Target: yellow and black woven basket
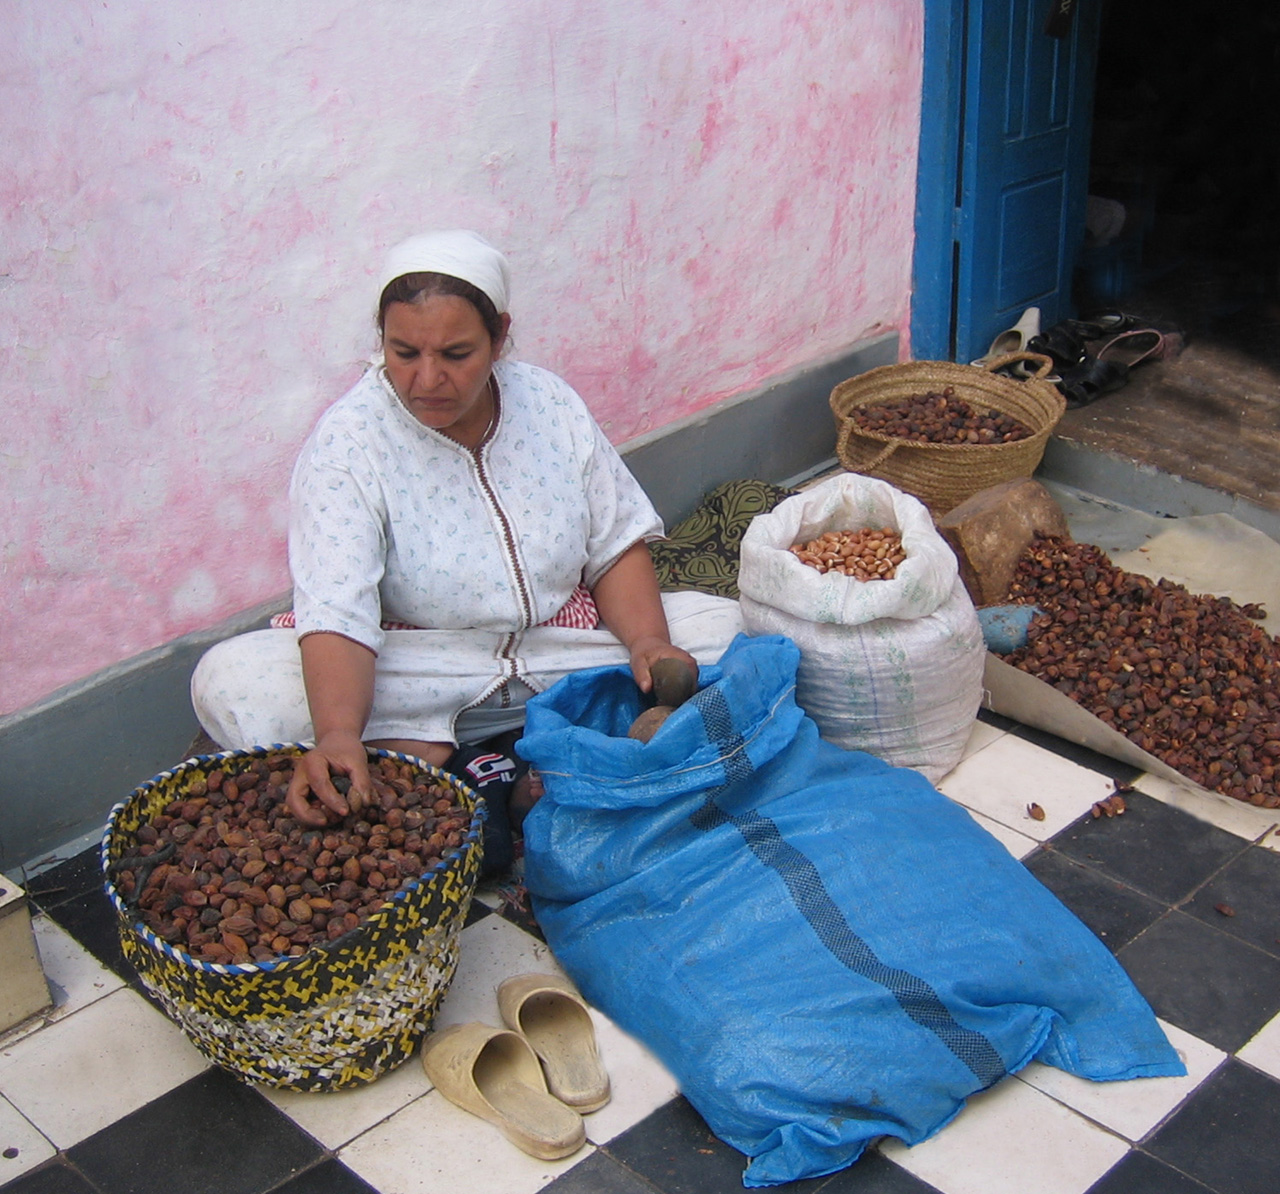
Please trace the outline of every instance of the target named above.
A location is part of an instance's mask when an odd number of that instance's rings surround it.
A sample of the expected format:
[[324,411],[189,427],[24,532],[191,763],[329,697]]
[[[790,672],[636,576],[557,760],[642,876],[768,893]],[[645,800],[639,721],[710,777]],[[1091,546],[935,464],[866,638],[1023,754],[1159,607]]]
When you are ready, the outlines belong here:
[[[985,367],[941,361],[918,361],[876,368],[836,385],[829,400],[837,425],[837,458],[846,470],[881,479],[922,501],[937,519],[978,491],[1005,481],[1031,476],[1041,461],[1050,434],[1065,410],[1066,400],[1054,384],[1044,380],[1052,364],[1050,358],[1038,354],[1016,353],[992,359]],[[1032,431],[1031,437],[1014,442],[984,445],[919,443],[863,429],[849,415],[856,408],[894,403],[948,387],[977,410],[994,410],[1014,418]],[[1023,381],[993,371],[1025,359],[1038,367],[1035,375]]]
[[124,954],[146,986],[204,1056],[252,1081],[300,1092],[333,1091],[366,1084],[409,1058],[429,1025],[452,980],[458,959],[458,938],[472,899],[481,861],[483,800],[450,774],[395,752],[371,751],[371,755],[412,763],[435,781],[449,785],[472,816],[463,842],[428,872],[397,890],[382,907],[337,941],[313,946],[301,955],[242,965],[207,963],[160,939],[130,911],[111,880],[113,864],[135,845],[137,829],[213,771],[271,755],[299,755],[305,749],[295,744],[278,744],[191,758],[145,783],[112,810],[101,846],[106,892],[116,911]]

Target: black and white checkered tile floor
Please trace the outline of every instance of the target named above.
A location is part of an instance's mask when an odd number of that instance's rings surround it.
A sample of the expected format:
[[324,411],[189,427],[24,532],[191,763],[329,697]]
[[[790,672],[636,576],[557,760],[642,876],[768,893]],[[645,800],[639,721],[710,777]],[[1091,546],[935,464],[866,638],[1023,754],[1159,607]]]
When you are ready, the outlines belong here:
[[[965,759],[939,786],[987,827],[1110,946],[1149,1000],[1187,1064],[1188,1077],[1095,1085],[1035,1064],[974,1099],[946,1129],[912,1150],[890,1141],[841,1173],[780,1188],[827,1194],[1204,1194],[1272,1194],[1280,1188],[1280,840],[1276,814],[1224,799],[1206,799],[1000,719],[985,717],[976,726]],[[577,1156],[553,1164],[533,1160],[433,1091],[416,1061],[356,1092],[302,1096],[253,1088],[210,1066],[130,982],[91,849],[29,878],[43,963],[58,996],[54,1013],[0,1037],[0,1185],[6,1194],[335,1194],[467,1191],[471,1194],[709,1194],[740,1190],[744,1158],[714,1138],[647,1050],[598,1017],[600,1045],[613,1080],[614,1100],[587,1119],[589,1143]],[[462,960],[437,1024],[476,1019],[499,1023],[494,988],[509,974],[557,968],[544,943],[496,892],[482,892],[462,937]],[[1093,819],[1089,811],[1117,782],[1137,782],[1124,817]],[[1028,818],[1031,800],[1047,810],[1044,822]]]

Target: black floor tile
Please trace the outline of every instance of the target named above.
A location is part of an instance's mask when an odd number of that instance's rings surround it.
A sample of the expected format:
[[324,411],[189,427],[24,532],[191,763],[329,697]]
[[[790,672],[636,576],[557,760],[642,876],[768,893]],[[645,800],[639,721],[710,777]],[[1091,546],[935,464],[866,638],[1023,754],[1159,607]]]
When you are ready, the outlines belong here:
[[1136,1150],[1132,1151],[1089,1189],[1085,1194],[1213,1194],[1210,1188],[1156,1159]]
[[1190,1174],[1218,1194],[1275,1194],[1280,1185],[1280,1083],[1231,1058],[1188,1101],[1179,1111],[1144,1144],[1144,1149],[1183,1173]]
[[185,1194],[261,1194],[324,1159],[322,1147],[256,1091],[221,1070],[209,1070],[68,1150],[67,1158],[105,1194],[153,1194],[157,1191],[181,1191]]
[[916,1177],[903,1168],[874,1150],[870,1150],[853,1165],[827,1179],[821,1187],[821,1194],[938,1194],[936,1187]]
[[[605,1151],[665,1194],[742,1194],[742,1173],[749,1162],[747,1158],[715,1137],[687,1100],[679,1096],[605,1146]],[[815,1194],[827,1179],[818,1178],[771,1187],[780,1194]]]
[[1158,1015],[1223,1050],[1233,1052],[1241,1047],[1280,1009],[1280,961],[1233,937],[1182,912],[1172,911],[1116,954],[1119,960]]
[[1088,769],[1113,779],[1117,784],[1126,785],[1130,784],[1143,774],[1141,769],[1101,754],[1083,746],[1062,739],[1041,729],[1015,724],[1010,731],[1016,736]]
[[81,893],[47,909],[47,915],[65,930],[100,962],[128,981],[137,984],[136,974],[124,957],[116,914],[104,891],[100,889]]
[[604,1152],[597,1150],[584,1160],[561,1175],[543,1189],[541,1194],[655,1194],[655,1187],[624,1166],[620,1161]]
[[994,728],[1008,732],[1018,729],[1020,725],[1016,720],[984,708],[979,708],[976,719]]
[[64,901],[91,891],[101,891],[103,887],[103,873],[101,867],[99,845],[94,845],[74,857],[32,878],[25,888],[29,897],[41,908],[47,910]]
[[1035,851],[1025,862],[1032,874],[1053,893],[1114,952],[1129,943],[1167,911],[1166,905],[1129,887],[1121,882],[1052,849]]
[[1139,792],[1125,793],[1126,813],[1112,818],[1086,816],[1051,838],[1053,848],[1128,884],[1169,905],[1181,901],[1249,846],[1246,841]]
[[378,1194],[376,1188],[370,1185],[335,1158],[330,1158],[288,1180],[282,1185],[273,1188],[270,1194]]
[[[1234,860],[1184,906],[1183,910],[1280,958],[1280,854],[1258,846],[1252,846]],[[1229,916],[1217,909],[1223,905],[1234,914]]]
[[0,1186],[5,1194],[100,1194],[97,1187],[92,1185],[70,1167],[59,1156],[38,1169],[33,1170],[10,1182]]

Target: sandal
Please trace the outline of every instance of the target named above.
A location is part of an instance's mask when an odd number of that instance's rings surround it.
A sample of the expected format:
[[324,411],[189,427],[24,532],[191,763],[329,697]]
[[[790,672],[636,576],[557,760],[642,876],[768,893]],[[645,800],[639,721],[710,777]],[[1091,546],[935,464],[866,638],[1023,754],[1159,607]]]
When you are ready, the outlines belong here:
[[549,1093],[539,1061],[530,1043],[519,1033],[474,1022],[456,1025],[429,1037],[423,1045],[422,1064],[429,1080],[444,1097],[465,1110],[497,1126],[516,1147],[541,1160],[555,1160],[571,1155],[585,1144],[585,1126],[580,1114]]
[[1103,339],[1132,329],[1150,326],[1135,316],[1119,311],[1105,311],[1077,320],[1071,319],[1063,321],[1073,334],[1083,341],[1089,341]]
[[1060,373],[1065,370],[1069,370],[1081,364],[1085,358],[1084,342],[1071,331],[1064,322],[1052,326],[1030,340],[1027,345],[1027,351],[1050,357]]
[[610,1081],[599,1059],[594,1028],[584,1001],[567,981],[555,976],[540,974],[525,974],[508,979],[499,986],[497,994],[499,1006],[504,1022],[528,1041],[541,1063],[548,1090],[557,1098],[580,1114],[587,1114],[605,1105],[610,1099]]
[[1089,405],[1105,395],[1123,387],[1128,381],[1128,367],[1121,361],[1087,356],[1083,361],[1062,375],[1059,388],[1066,398],[1068,408],[1075,409]]
[[1127,370],[1150,358],[1164,356],[1165,336],[1157,330],[1150,328],[1143,328],[1124,332],[1110,339],[1098,349],[1097,356],[1099,360],[1114,361],[1123,364]]

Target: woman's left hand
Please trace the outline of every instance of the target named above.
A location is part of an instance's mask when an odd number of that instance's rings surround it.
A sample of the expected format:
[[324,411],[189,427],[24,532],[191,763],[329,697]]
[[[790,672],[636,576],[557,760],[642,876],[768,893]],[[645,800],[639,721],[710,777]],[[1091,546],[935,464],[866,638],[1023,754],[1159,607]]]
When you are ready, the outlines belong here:
[[630,665],[638,687],[644,692],[649,693],[653,686],[651,671],[653,665],[660,659],[673,658],[681,660],[688,666],[696,681],[698,674],[698,663],[689,653],[657,636],[646,636],[634,641],[630,647]]

